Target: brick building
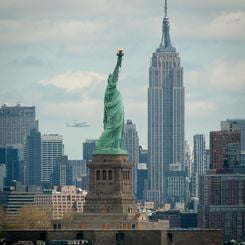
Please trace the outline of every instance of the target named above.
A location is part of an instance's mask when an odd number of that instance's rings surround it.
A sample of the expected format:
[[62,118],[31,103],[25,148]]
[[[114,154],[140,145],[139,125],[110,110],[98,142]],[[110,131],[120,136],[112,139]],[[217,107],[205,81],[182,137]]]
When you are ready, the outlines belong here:
[[215,228],[222,229],[224,233],[225,240],[229,240],[233,239],[238,240],[245,240],[245,174],[241,174],[233,173],[232,170],[210,170],[206,175],[201,177],[200,190],[200,203],[198,215],[198,222],[200,228]]
[[[238,131],[214,131],[210,132],[210,165],[211,169],[221,169],[225,166],[232,165],[238,165],[240,161],[239,158],[239,153],[238,155],[238,159],[234,160],[234,150],[232,150],[232,148],[234,149],[234,144],[236,144],[236,149],[237,147],[239,152],[240,150],[240,132]],[[230,160],[229,164],[228,160]],[[237,162],[236,164],[234,163]]]

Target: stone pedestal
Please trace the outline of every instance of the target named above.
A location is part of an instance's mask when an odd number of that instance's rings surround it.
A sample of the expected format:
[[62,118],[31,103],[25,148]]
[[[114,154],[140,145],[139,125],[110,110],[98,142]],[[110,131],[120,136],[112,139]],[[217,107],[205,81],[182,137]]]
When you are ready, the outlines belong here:
[[89,186],[88,193],[85,199],[84,213],[78,213],[74,216],[72,221],[57,220],[53,222],[53,226],[63,230],[68,229],[91,230],[96,230],[100,231],[107,230],[166,230],[169,226],[169,221],[165,220],[158,222],[148,222],[148,215],[138,214],[136,202],[132,189],[132,169],[133,165],[128,161],[128,156],[123,154],[119,155],[100,155],[94,154],[93,157],[92,162],[88,164],[89,172]]
[[102,154],[100,155],[94,154],[93,157],[92,162],[88,164],[89,172],[89,186],[88,193],[85,199],[84,213],[76,213],[71,221],[65,221],[59,220],[53,222],[53,226],[63,230],[68,229],[93,230],[144,230],[142,229],[149,230],[155,229],[160,230],[169,228],[169,221],[153,222],[149,222],[147,214],[143,215],[138,213],[137,210],[136,200],[132,190],[132,164],[128,162],[128,156],[123,154],[119,155],[106,155]]
[[136,201],[132,189],[132,164],[128,162],[128,155],[93,155],[92,162],[88,164],[89,172],[89,188],[88,193],[85,200],[84,213],[109,213],[107,214],[113,213],[130,216],[134,216],[137,211]]

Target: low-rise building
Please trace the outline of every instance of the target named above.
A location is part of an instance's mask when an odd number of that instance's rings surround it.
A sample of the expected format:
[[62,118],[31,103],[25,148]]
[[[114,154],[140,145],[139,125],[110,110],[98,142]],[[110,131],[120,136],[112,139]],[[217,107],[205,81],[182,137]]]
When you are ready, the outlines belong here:
[[64,186],[59,190],[36,190],[35,192],[32,187],[29,192],[28,187],[22,188],[10,189],[6,191],[0,192],[0,206],[3,206],[5,211],[7,224],[10,227],[16,227],[18,220],[18,216],[20,212],[21,208],[27,205],[33,205],[51,212],[50,218],[54,220],[66,218],[72,218],[73,213],[79,213],[83,212],[83,208],[85,201],[85,197],[87,192],[73,186]]
[[52,202],[53,218],[54,220],[58,219],[62,219],[65,214],[66,214],[68,215],[67,219],[68,218],[70,213],[75,212],[79,213],[83,212],[83,208],[85,203],[85,196],[88,193],[80,189],[75,186],[63,186],[60,191],[56,191],[52,193]]

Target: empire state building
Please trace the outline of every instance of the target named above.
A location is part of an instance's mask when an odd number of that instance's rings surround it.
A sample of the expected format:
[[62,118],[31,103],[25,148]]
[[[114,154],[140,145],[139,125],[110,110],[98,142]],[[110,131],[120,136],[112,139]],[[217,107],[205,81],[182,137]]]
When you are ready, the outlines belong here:
[[148,106],[148,148],[149,152],[148,181],[147,199],[153,201],[158,204],[167,203],[167,199],[168,183],[167,179],[169,170],[171,164],[178,164],[183,171],[184,159],[184,112],[185,108],[184,101],[183,72],[180,62],[180,58],[178,53],[171,43],[170,36],[170,30],[169,19],[167,15],[167,0],[165,0],[165,15],[163,19],[162,32],[162,38],[159,46],[153,54],[151,60],[151,64],[149,70]]

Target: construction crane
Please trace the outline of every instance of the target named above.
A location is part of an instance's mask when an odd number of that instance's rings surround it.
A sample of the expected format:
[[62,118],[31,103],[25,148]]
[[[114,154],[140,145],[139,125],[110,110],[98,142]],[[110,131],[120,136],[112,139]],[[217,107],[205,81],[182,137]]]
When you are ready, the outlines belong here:
[[88,127],[92,125],[90,123],[85,121],[86,122],[80,122],[76,120],[73,120],[73,122],[67,122],[66,125],[68,127],[81,127],[79,128]]

